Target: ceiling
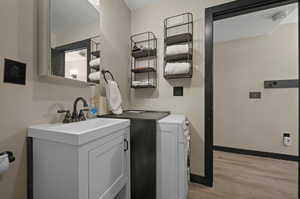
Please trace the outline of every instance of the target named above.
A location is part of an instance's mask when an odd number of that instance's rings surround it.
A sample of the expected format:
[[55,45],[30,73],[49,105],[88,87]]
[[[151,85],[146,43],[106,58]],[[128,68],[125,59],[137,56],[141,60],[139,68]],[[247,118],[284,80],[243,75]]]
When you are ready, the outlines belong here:
[[[217,44],[217,42],[221,42],[241,39],[243,38],[247,38],[259,36],[270,34],[279,26],[283,24],[294,23],[298,22],[298,4],[290,4],[285,6],[284,6],[252,13],[235,17],[229,18],[215,22],[214,27],[214,40]],[[287,16],[283,17],[275,20],[271,17],[279,13],[281,14],[286,12]]]
[[61,32],[75,30],[89,24],[97,24],[99,21],[99,13],[95,7],[87,0],[51,0],[51,27],[53,32]]
[[161,0],[124,0],[128,7],[132,10],[138,9],[153,3],[159,2]]

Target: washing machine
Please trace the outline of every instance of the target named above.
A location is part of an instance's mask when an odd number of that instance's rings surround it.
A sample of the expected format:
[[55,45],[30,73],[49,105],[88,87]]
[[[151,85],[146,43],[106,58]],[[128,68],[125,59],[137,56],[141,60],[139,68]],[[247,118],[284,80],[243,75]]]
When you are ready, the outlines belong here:
[[157,199],[187,199],[188,195],[190,175],[190,127],[189,123],[187,119],[184,115],[177,115],[173,114],[166,117],[158,121],[157,126]]

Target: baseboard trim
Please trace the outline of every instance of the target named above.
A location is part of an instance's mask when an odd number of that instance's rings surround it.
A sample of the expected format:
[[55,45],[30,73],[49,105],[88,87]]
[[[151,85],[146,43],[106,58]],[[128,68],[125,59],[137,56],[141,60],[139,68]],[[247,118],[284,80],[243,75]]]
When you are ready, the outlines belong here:
[[298,162],[299,160],[299,156],[296,156],[284,154],[274,153],[266,152],[251,150],[235,148],[220,146],[215,146],[212,148],[216,151],[220,151],[234,153],[239,154],[256,156],[270,158],[283,160],[292,161]]
[[191,174],[190,177],[192,183],[201,184],[206,186],[211,187],[213,186],[212,181],[208,179],[208,178],[204,176],[200,176],[195,174]]

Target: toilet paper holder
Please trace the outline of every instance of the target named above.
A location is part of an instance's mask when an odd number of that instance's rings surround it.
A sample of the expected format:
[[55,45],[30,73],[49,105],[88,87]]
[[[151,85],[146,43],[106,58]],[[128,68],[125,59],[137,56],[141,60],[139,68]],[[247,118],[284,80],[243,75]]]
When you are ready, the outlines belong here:
[[15,161],[15,158],[13,152],[7,151],[5,152],[0,153],[0,156],[6,155],[7,153],[8,157],[9,163],[11,163]]

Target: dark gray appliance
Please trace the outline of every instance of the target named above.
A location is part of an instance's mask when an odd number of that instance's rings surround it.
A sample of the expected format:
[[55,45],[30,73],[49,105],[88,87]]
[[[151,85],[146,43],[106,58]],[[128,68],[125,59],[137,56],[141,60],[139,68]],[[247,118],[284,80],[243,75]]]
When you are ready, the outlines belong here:
[[131,119],[130,133],[131,165],[131,199],[156,199],[156,154],[157,148],[156,144],[157,126],[157,121],[169,115],[171,112],[151,111],[126,111],[120,115],[111,115],[99,116],[102,117],[124,119]]

